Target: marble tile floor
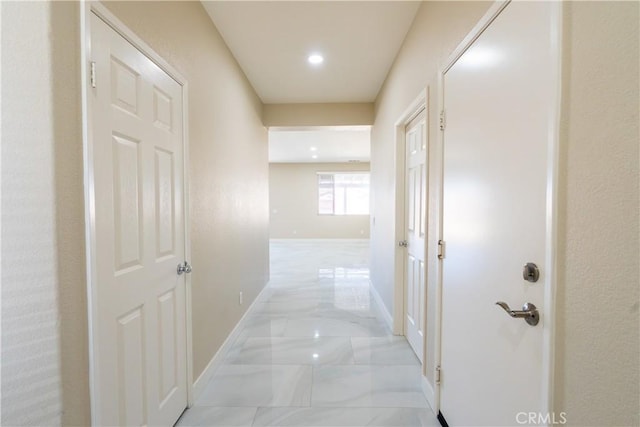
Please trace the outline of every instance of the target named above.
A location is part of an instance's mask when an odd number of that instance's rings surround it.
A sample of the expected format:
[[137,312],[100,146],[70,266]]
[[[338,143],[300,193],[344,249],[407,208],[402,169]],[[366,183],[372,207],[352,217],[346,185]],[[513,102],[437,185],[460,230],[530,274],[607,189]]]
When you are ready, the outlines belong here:
[[271,241],[271,281],[248,315],[238,338],[227,353],[223,362],[193,407],[184,413],[177,425],[184,426],[439,426],[421,391],[419,362],[404,338],[393,336],[383,320],[369,288],[368,241],[318,240]]

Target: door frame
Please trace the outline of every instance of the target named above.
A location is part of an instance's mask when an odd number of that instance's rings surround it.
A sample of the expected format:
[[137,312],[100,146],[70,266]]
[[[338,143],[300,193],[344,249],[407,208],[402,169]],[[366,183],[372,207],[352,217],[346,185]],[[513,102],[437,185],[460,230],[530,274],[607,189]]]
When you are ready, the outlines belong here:
[[[393,333],[397,335],[405,335],[405,320],[406,312],[405,265],[406,251],[398,246],[398,242],[406,239],[406,205],[406,126],[424,110],[428,110],[428,87],[421,89],[417,96],[408,106],[395,123],[395,213],[396,211],[394,238],[395,253],[394,264],[394,288]],[[426,127],[424,137],[428,139],[428,127]],[[423,347],[423,361],[425,356],[424,345]],[[425,154],[429,150],[428,145]],[[425,223],[425,231],[427,228]]]
[[[89,381],[92,425],[102,425],[99,418],[98,403],[100,399],[100,381],[97,368],[100,362],[100,356],[97,350],[98,331],[96,315],[97,311],[97,276],[95,206],[95,198],[93,155],[93,120],[90,99],[90,93],[91,29],[91,13],[95,14],[178,83],[182,88],[183,114],[182,112],[183,128],[184,230],[185,240],[185,260],[191,259],[189,203],[189,182],[188,87],[188,80],[167,62],[102,4],[98,1],[88,1],[80,3],[81,86],[83,152],[86,260],[89,368]],[[187,407],[191,407],[194,399],[193,386],[192,303],[192,287],[190,275],[185,275],[186,283],[185,291]]]
[[[545,320],[542,324],[543,330],[542,391],[540,412],[545,413],[552,413],[554,408],[556,308],[557,262],[558,184],[562,82],[562,57],[563,7],[560,1],[551,5],[552,53],[554,68],[553,91],[556,96],[548,102],[552,112],[548,127],[548,149],[546,179],[546,198],[547,202],[545,232],[545,263],[547,267],[544,283],[544,305],[541,315]],[[446,128],[446,110],[444,80],[446,74],[461,57],[511,2],[511,0],[497,0],[450,55],[438,74],[438,110],[445,113],[441,116]],[[443,234],[443,195],[444,173],[444,131],[440,130],[438,136],[439,153],[434,161],[438,162],[440,170],[437,201],[439,239],[447,239]],[[436,366],[441,366],[441,342],[443,271],[442,258],[438,263],[438,283],[436,287],[437,308],[435,329],[436,339]],[[440,404],[440,390],[438,386],[435,395],[435,411],[439,414]]]

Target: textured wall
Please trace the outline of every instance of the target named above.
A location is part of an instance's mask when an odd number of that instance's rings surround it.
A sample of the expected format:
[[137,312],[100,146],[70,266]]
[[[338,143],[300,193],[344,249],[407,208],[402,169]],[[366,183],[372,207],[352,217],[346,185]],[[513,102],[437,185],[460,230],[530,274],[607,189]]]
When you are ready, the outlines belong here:
[[2,358],[3,424],[8,425],[87,425],[89,421],[87,332],[84,242],[84,221],[80,95],[78,3],[72,2],[2,2],[3,15],[2,30],[3,151],[2,174],[2,254],[3,353]]
[[51,4],[43,2],[23,4],[2,1],[2,253],[2,425],[61,425],[62,393],[60,366],[60,338],[58,298],[59,287],[57,258],[54,113],[52,56],[49,40],[51,29]]
[[88,425],[90,418],[89,403],[88,352],[88,332],[87,315],[83,179],[83,162],[81,114],[81,106],[79,6],[77,2],[54,2],[51,11],[51,31],[50,40],[52,56],[54,120],[55,158],[56,224],[61,337],[60,341],[63,403],[62,425]]
[[357,163],[353,164],[345,163],[272,163],[269,168],[270,206],[271,211],[270,234],[271,238],[369,238],[369,215],[318,215],[318,182],[317,171],[369,171],[369,163]]
[[[440,172],[439,165],[435,160],[441,157],[437,145],[438,132],[437,81],[439,68],[486,11],[491,3],[485,2],[430,2],[423,3],[376,101],[376,114],[374,126],[372,130],[371,161],[373,196],[373,208],[371,214],[376,219],[371,231],[372,252],[371,257],[371,281],[381,296],[389,312],[393,314],[394,258],[397,245],[394,240],[395,224],[395,166],[396,150],[394,142],[395,134],[395,123],[421,91],[428,85],[431,90],[430,103],[433,107],[428,113],[429,157],[429,200],[431,206],[435,206]],[[434,311],[434,286],[437,281],[435,256],[429,256],[428,273],[428,291],[427,324],[433,324],[432,318]],[[428,247],[432,254],[437,243],[436,210],[430,209]],[[428,377],[432,380],[433,342],[434,336],[432,328],[427,330],[427,351]]]
[[[261,122],[262,104],[223,41],[200,2],[127,2],[105,2],[108,8],[174,67],[185,76],[189,83],[190,196],[193,304],[194,380],[199,376],[254,299],[268,280],[268,154],[267,133]],[[238,306],[238,294],[244,292],[244,306]],[[249,261],[251,268],[245,268]]]
[[568,424],[578,426],[640,426],[639,259],[639,109],[639,2],[571,2],[565,4],[562,121],[560,176],[559,271],[557,297],[557,335],[555,411],[566,411]]

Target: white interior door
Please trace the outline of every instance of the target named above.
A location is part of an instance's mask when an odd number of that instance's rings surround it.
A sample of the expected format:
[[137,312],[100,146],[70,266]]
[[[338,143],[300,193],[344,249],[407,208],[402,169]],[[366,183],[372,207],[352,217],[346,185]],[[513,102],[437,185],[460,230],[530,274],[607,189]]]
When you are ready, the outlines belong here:
[[426,114],[424,110],[407,125],[405,133],[406,169],[405,187],[406,191],[405,207],[406,240],[405,293],[406,297],[405,306],[405,336],[419,359],[423,363],[425,333],[424,333],[426,302],[425,256],[426,248],[425,240],[426,226],[426,182],[427,172],[426,167],[427,153],[426,126]]
[[91,59],[95,64],[95,86],[89,93],[92,122],[92,155],[95,216],[95,255],[96,273],[92,296],[94,310],[92,314],[94,389],[94,417],[100,424],[114,426],[173,425],[187,405],[185,298],[185,275],[177,275],[176,267],[185,257],[182,87],[147,57],[100,19],[91,14]]
[[[542,314],[545,303],[545,289],[548,285],[547,236],[549,151],[554,137],[550,131],[555,118],[556,77],[552,21],[552,2],[512,2],[503,10],[444,75],[444,103],[446,122],[444,134],[443,237],[447,243],[443,266],[441,359],[442,373],[440,410],[449,425],[519,425],[525,419],[521,413],[539,413],[545,409],[546,378],[543,367],[544,349],[543,334],[549,320],[543,316],[537,326],[530,326],[523,318],[511,318],[496,302],[506,302],[513,310],[521,310],[524,303],[533,303]],[[529,262],[537,263],[541,278],[535,283],[523,280],[523,266]]]

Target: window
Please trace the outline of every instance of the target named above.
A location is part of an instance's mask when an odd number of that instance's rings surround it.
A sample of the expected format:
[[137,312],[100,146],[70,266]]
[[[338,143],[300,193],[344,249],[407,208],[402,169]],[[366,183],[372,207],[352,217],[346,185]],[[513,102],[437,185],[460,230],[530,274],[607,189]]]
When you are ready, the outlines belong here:
[[318,174],[318,213],[322,215],[369,215],[369,188],[370,176],[368,172],[350,172],[340,173],[322,172]]

